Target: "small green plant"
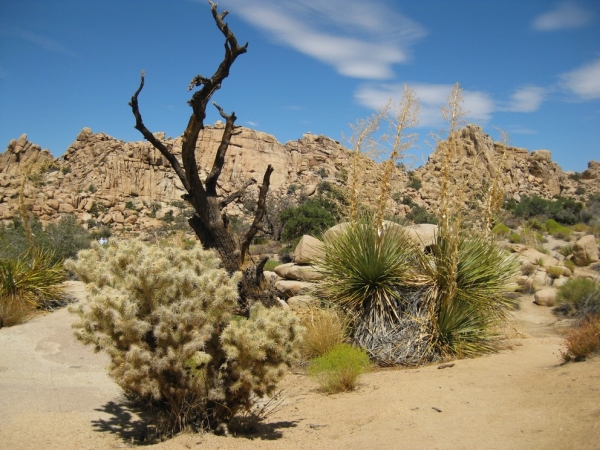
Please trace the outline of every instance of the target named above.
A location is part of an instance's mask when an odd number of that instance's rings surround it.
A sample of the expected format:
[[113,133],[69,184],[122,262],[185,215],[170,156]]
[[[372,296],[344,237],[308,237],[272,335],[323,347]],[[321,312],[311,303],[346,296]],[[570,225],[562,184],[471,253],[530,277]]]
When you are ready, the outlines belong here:
[[94,184],[90,184],[88,187],[87,191],[91,193],[93,193],[97,192],[97,189]]
[[263,270],[268,271],[273,271],[275,267],[276,267],[282,264],[280,263],[282,262],[271,259],[269,259],[264,266]]
[[349,344],[342,343],[337,345],[327,353],[314,359],[310,364],[308,372],[310,376],[316,378],[322,389],[329,393],[335,393],[347,391],[355,389],[360,376],[369,370],[370,364],[368,355],[365,351]]
[[551,266],[547,268],[547,274],[554,278],[558,278],[563,275],[563,268],[559,266]]
[[518,233],[511,233],[509,236],[509,241],[514,244],[517,244],[521,242],[521,235]]
[[569,259],[566,259],[564,262],[565,267],[566,267],[574,273],[576,266],[576,265],[573,260]]
[[126,202],[124,208],[130,210],[134,210],[136,209],[134,204],[133,201],[130,200]]
[[562,354],[563,358],[565,362],[575,362],[584,360],[591,355],[596,354],[600,352],[600,316],[596,316],[587,317],[570,332],[566,339],[566,350]]
[[558,253],[565,257],[567,257],[573,253],[573,245],[567,245],[557,248],[556,250]]
[[61,173],[64,175],[66,175],[72,172],[72,170],[70,166],[63,166],[61,169]]
[[585,195],[586,191],[584,187],[580,186],[576,189],[575,194],[578,195]]
[[537,270],[536,265],[530,263],[526,263],[520,267],[520,270],[523,275],[529,276],[533,274]]
[[498,223],[500,224],[495,225],[492,230],[492,233],[497,236],[506,237],[510,232],[510,228],[504,224],[502,223]]
[[542,267],[545,265],[545,259],[541,257],[539,258],[537,258],[534,262],[535,265]]
[[438,220],[434,214],[428,212],[424,207],[414,204],[411,207],[411,211],[406,215],[406,219],[416,224],[422,224],[426,223],[433,224],[437,224]]

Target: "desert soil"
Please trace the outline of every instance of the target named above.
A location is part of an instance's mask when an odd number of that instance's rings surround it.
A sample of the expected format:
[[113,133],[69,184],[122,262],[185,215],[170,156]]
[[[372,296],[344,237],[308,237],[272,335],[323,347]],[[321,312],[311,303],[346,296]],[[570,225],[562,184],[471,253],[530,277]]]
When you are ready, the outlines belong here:
[[[231,437],[202,434],[183,434],[164,442],[145,447],[155,449],[334,449],[600,449],[600,357],[578,363],[560,365],[566,322],[557,320],[548,308],[533,305],[531,297],[523,297],[521,309],[515,312],[508,330],[507,349],[496,354],[474,359],[456,360],[453,367],[438,370],[436,365],[412,369],[375,371],[365,375],[356,391],[333,395],[321,394],[312,380],[300,373],[290,372],[282,382],[284,402],[253,434]],[[119,389],[106,374],[107,358],[74,340],[70,327],[75,318],[63,309],[36,318],[25,324],[0,330],[0,449],[46,449],[50,450],[131,448],[145,429],[144,421],[128,407]],[[81,297],[85,293],[80,283],[70,282],[69,288],[73,295]]]

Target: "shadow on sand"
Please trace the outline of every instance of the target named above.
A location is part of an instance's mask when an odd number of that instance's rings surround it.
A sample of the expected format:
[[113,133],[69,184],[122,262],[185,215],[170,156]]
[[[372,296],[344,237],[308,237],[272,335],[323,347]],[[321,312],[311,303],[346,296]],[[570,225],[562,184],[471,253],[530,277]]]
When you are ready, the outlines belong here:
[[[172,437],[157,432],[156,424],[159,420],[159,416],[124,397],[115,401],[111,401],[95,410],[107,414],[110,418],[93,420],[92,424],[95,431],[111,433],[117,436],[127,443],[139,445],[149,445]],[[276,440],[282,438],[284,429],[292,428],[298,426],[298,421],[281,421],[268,423],[260,422],[249,424],[233,420],[230,432],[233,437],[252,440]]]

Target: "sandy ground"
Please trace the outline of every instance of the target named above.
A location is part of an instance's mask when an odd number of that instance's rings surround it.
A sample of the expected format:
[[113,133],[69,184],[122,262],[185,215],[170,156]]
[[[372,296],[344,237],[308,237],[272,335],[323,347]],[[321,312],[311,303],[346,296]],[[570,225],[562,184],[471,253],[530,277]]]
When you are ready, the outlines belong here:
[[[284,403],[254,434],[236,437],[225,437],[206,434],[185,434],[164,442],[145,447],[155,449],[323,449],[596,449],[600,449],[600,357],[576,364],[560,365],[564,323],[556,321],[549,309],[532,304],[532,297],[524,297],[511,323],[510,348],[494,355],[473,359],[456,361],[453,367],[440,370],[435,366],[406,370],[383,370],[365,374],[357,391],[333,395],[319,394],[314,383],[301,374],[289,373],[282,382]],[[117,387],[106,375],[107,358],[83,346],[72,337],[70,325],[74,318],[64,309],[37,318],[26,324],[0,330],[0,449],[112,449],[133,447],[133,439],[145,430],[143,421],[128,408]],[[76,295],[84,295],[81,286],[73,281],[69,289]]]

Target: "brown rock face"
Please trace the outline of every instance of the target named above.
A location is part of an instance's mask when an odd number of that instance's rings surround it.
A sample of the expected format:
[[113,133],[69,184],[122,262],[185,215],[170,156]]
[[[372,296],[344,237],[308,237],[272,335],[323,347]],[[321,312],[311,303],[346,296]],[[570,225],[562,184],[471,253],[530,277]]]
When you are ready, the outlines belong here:
[[[19,198],[24,175],[29,174],[23,193],[26,207],[45,221],[57,221],[62,213],[76,213],[81,221],[110,224],[117,230],[150,230],[161,223],[160,217],[185,214],[181,206],[182,184],[161,154],[146,142],[124,142],[85,127],[60,159],[54,159],[48,151],[28,141],[26,135],[10,142],[4,153],[0,154],[0,220],[7,220],[19,215]],[[241,127],[229,150],[218,187],[221,195],[226,196],[237,190],[247,179],[254,178],[260,183],[268,163],[276,169],[271,177],[270,198],[310,196],[317,195],[319,184],[326,180],[348,192],[352,153],[330,138],[307,133],[301,139],[281,144],[272,136],[262,132]],[[584,187],[586,195],[600,193],[600,163],[592,161],[577,181],[563,172],[551,159],[550,151],[540,150],[531,153],[524,149],[507,146],[501,180],[506,194],[517,199],[524,195],[539,195],[547,199],[557,194],[574,197],[578,188]],[[469,201],[482,203],[481,195],[497,173],[504,146],[495,142],[477,126],[471,124],[458,132],[457,151],[450,163],[452,183],[470,191]],[[429,161],[413,173],[423,182],[420,189],[408,187],[410,179],[405,170],[398,168],[391,177],[390,198],[386,204],[386,215],[403,217],[413,207],[401,202],[403,196],[430,211],[438,209],[443,142],[430,157]],[[363,204],[374,205],[379,194],[381,171],[380,165],[362,156],[359,160],[358,197]],[[197,144],[197,158],[201,177],[205,177],[212,164],[223,130],[224,125],[218,122],[213,127],[207,126]],[[157,137],[178,156],[181,151],[181,138],[172,139],[159,132]],[[242,203],[229,204],[227,212],[232,216],[244,216],[245,212]],[[248,188],[245,199],[257,198],[258,188],[256,184]]]

